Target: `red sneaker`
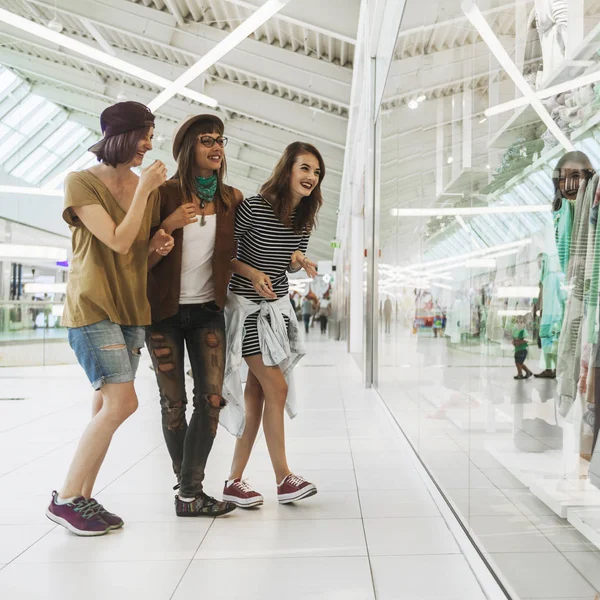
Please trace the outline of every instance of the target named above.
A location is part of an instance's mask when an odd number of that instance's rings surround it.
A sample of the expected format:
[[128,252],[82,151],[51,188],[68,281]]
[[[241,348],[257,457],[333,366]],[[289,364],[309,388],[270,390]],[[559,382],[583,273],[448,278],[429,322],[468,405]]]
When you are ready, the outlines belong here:
[[259,506],[263,504],[264,500],[263,496],[251,488],[246,482],[239,479],[235,479],[230,483],[226,480],[223,495],[223,500],[234,504],[241,508],[249,508]]
[[277,488],[279,503],[284,504],[291,503],[314,495],[318,492],[316,486],[297,475],[289,474]]

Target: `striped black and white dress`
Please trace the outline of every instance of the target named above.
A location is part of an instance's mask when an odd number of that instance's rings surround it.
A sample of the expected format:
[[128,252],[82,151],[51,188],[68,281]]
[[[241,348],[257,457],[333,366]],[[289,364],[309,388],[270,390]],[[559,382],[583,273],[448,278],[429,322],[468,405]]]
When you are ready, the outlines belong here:
[[[297,250],[306,253],[309,239],[309,235],[294,232],[293,228],[285,226],[276,216],[270,204],[260,194],[246,199],[237,207],[235,226],[235,238],[238,243],[237,259],[268,275],[278,299],[290,293],[287,275],[292,254]],[[244,327],[244,334],[242,350],[242,356],[261,354],[257,328],[258,311],[247,317]],[[249,280],[237,274],[233,274],[229,287],[230,291],[257,303],[266,299],[257,294]],[[288,325],[289,319],[284,316]]]

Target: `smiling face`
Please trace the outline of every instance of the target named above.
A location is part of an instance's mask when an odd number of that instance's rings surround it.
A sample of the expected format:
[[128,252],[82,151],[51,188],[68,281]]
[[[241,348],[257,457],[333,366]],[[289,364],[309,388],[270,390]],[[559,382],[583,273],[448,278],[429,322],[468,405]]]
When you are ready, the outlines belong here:
[[150,127],[146,135],[141,138],[137,144],[136,152],[132,160],[129,165],[131,167],[137,167],[141,165],[144,159],[145,154],[153,149],[152,141],[154,134],[154,127]]
[[584,166],[576,162],[572,162],[569,161],[560,169],[559,174],[558,183],[560,191],[563,197],[574,201],[577,197],[581,182],[586,179],[588,170]]
[[290,178],[290,186],[293,197],[297,198],[301,198],[309,196],[318,184],[320,180],[321,172],[319,161],[314,155],[306,153],[297,156],[293,165]]
[[[225,153],[224,146],[219,143],[223,141],[223,136],[216,131],[211,133],[202,133],[198,134],[195,149],[195,153],[194,157],[196,169],[198,170],[200,176],[209,176],[215,171],[220,169],[224,159]],[[216,141],[211,143],[211,139]],[[211,147],[208,146],[212,143]]]

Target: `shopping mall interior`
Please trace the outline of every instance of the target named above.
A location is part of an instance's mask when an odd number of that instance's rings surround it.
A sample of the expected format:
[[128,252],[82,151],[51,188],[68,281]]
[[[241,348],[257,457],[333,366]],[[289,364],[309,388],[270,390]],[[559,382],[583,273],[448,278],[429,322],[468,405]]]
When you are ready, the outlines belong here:
[[[600,231],[597,227],[600,185],[600,0],[0,0],[0,597],[7,600],[106,599],[182,600],[194,594],[211,598],[361,600],[598,600],[600,596],[600,371]],[[318,495],[290,504],[279,504],[265,436],[260,432],[246,473],[264,495],[264,505],[214,518],[180,519],[173,510],[175,476],[163,435],[157,380],[147,349],[143,349],[135,384],[140,408],[116,431],[93,493],[123,517],[126,527],[95,539],[80,538],[45,518],[51,491],[60,486],[92,410],[92,388],[72,348],[62,319],[73,259],[71,232],[63,217],[66,175],[98,164],[88,149],[103,136],[99,117],[108,106],[129,100],[146,104],[156,115],[153,146],[143,166],[160,159],[171,177],[177,169],[172,150],[177,125],[189,115],[215,113],[225,124],[227,181],[247,198],[258,194],[288,144],[298,140],[315,145],[324,159],[323,203],[305,255],[319,266],[313,278],[303,270],[289,275],[289,288],[307,350],[293,377],[299,415],[285,421],[287,453],[294,468],[318,487]],[[220,427],[206,467],[205,490],[218,497],[232,459],[236,439]],[[192,377],[187,377],[188,398],[194,394]]]

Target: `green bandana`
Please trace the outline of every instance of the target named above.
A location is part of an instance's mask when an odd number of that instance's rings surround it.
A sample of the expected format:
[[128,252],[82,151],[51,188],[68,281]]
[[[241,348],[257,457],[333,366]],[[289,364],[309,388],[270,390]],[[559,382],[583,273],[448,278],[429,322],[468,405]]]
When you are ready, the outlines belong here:
[[213,201],[215,195],[217,190],[217,175],[214,174],[207,178],[201,177],[195,177],[196,188],[196,192],[201,201],[202,208],[204,207],[204,203]]

